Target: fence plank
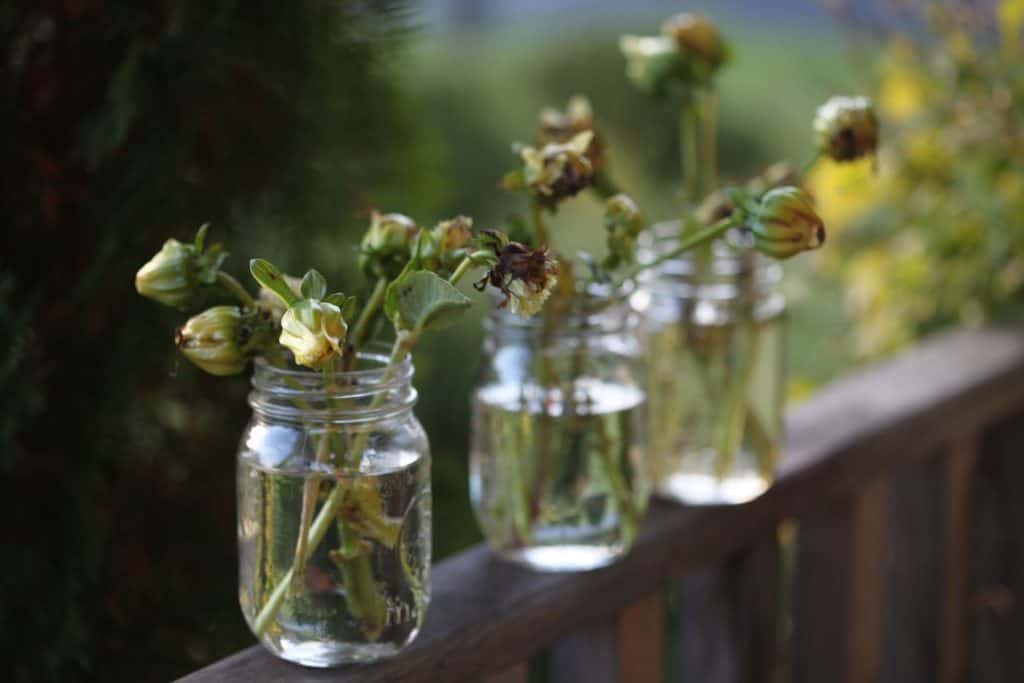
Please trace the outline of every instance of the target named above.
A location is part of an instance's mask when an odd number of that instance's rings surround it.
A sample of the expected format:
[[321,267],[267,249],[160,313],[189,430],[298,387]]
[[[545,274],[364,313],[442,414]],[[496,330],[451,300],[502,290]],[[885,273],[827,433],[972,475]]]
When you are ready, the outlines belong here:
[[974,432],[956,438],[950,443],[945,462],[945,528],[943,562],[942,646],[940,650],[939,683],[959,683],[963,681],[966,670],[967,636],[965,625],[968,584],[968,565],[970,549],[970,532],[975,472],[979,455],[978,438]]
[[665,616],[664,602],[666,597],[660,592],[627,607],[619,619],[619,649],[618,672],[620,681],[632,683],[661,683],[664,652]]
[[664,633],[664,597],[660,592],[628,606],[617,618],[602,620],[558,641],[551,650],[552,681],[574,683],[581,681],[600,683],[626,682],[631,683],[660,683],[662,676],[661,664]]
[[791,678],[796,683],[819,683],[823,681],[846,681],[850,683],[864,683],[877,680],[880,648],[879,643],[881,568],[881,537],[887,500],[884,482],[874,481],[855,497],[835,503],[828,510],[800,520],[794,593],[794,630],[791,661]]
[[492,674],[484,679],[484,683],[527,683],[528,677],[528,663],[522,662],[506,669],[496,674]]
[[597,683],[618,683],[618,619],[610,618],[593,623],[567,637],[560,639],[553,647],[551,653],[551,678],[556,683],[575,683],[582,681]]
[[884,612],[883,635],[885,646],[882,658],[881,680],[888,683],[934,683],[938,678],[939,646],[942,632],[943,568],[944,540],[945,462],[939,451],[927,461],[896,467],[888,482],[890,497],[884,537],[885,558]]
[[679,683],[769,683],[775,679],[778,670],[779,624],[779,597],[781,585],[781,557],[777,534],[773,531],[766,538],[716,567],[691,573],[676,583],[679,617],[678,678]]
[[970,650],[968,658],[968,680],[989,683],[1018,683],[1024,670],[1024,415],[1018,415],[997,425],[985,434],[978,463],[973,510],[970,591]]

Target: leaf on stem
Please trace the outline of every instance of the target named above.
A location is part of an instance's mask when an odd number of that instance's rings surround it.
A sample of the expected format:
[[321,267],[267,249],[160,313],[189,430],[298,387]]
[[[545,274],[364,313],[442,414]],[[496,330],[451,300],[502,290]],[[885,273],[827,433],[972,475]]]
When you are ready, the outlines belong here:
[[440,329],[454,322],[471,304],[471,300],[444,279],[429,271],[420,270],[404,274],[390,284],[386,294],[384,308],[387,315],[392,321],[397,329],[417,332]]
[[275,265],[264,259],[257,258],[250,261],[250,272],[256,281],[283,301],[289,307],[299,299],[287,283],[284,275]]

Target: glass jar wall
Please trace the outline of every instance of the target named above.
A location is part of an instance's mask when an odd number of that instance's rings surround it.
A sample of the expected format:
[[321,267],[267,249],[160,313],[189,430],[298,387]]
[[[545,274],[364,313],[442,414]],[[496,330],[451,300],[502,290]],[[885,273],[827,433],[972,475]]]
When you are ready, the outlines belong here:
[[[651,469],[657,494],[689,504],[706,505],[737,504],[757,498],[771,485],[780,450],[784,383],[784,300],[778,289],[781,267],[749,250],[736,249],[717,242],[711,250],[691,253],[662,265],[633,301],[646,317],[645,354],[648,360],[647,382]],[[655,233],[665,235],[677,226],[668,223]]]
[[310,667],[375,660],[395,654],[416,637],[428,602],[431,547],[430,449],[424,431],[411,410],[417,395],[411,384],[413,369],[409,359],[386,368],[387,355],[361,352],[357,371],[337,373],[328,383],[320,373],[275,367],[257,360],[249,399],[254,412],[241,440],[238,456],[239,597],[243,615],[261,643],[278,656]]
[[645,511],[649,489],[645,458],[644,393],[641,386],[636,318],[625,303],[605,303],[598,311],[565,317],[542,315],[526,321],[499,310],[488,320],[480,381],[471,400],[473,416],[470,461],[470,492],[474,511],[488,543],[501,556],[537,569],[557,571],[586,570],[606,565],[630,549]]

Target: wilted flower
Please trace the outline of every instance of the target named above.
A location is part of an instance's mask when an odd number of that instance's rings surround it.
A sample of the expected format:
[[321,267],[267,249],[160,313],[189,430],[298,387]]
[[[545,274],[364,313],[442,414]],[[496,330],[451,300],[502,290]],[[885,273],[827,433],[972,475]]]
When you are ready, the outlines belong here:
[[348,326],[339,307],[331,303],[314,299],[302,299],[292,304],[281,318],[280,344],[292,351],[297,364],[316,369],[321,367],[332,355],[341,353]]
[[450,273],[467,254],[473,240],[472,227],[472,218],[465,216],[458,216],[449,220],[439,222],[434,228],[420,237],[418,254],[420,267],[439,274]]
[[632,263],[635,259],[635,246],[637,238],[644,228],[645,224],[642,213],[637,205],[631,198],[624,194],[617,194],[606,201],[605,208],[604,222],[607,233],[608,255],[604,262],[604,268],[613,269],[624,263]]
[[539,312],[557,284],[558,277],[558,263],[548,252],[546,248],[533,249],[518,242],[510,242],[505,235],[491,231],[485,231],[497,258],[497,262],[483,279],[474,284],[480,292],[489,284],[506,295],[498,308],[508,307],[511,312],[522,317],[530,317]]
[[418,231],[417,224],[407,216],[397,213],[383,214],[373,211],[371,218],[371,225],[361,241],[359,267],[370,278],[396,278],[410,258],[410,249]]
[[879,137],[879,125],[871,100],[866,97],[854,97],[836,96],[831,98],[817,110],[813,126],[816,138],[816,144],[821,152],[838,162],[852,161],[867,155],[874,154],[877,149]]
[[220,376],[237,374],[243,371],[250,358],[261,350],[271,338],[272,325],[266,315],[252,311],[244,312],[236,306],[215,306],[191,318],[175,332],[175,345],[189,361],[208,373]]
[[539,149],[532,147],[525,147],[520,150],[520,156],[524,163],[523,180],[526,186],[538,201],[547,206],[552,207],[560,200],[574,196],[590,185],[593,179],[593,169],[585,154],[593,138],[592,131],[583,131],[564,144],[554,143],[548,144]]
[[661,31],[664,36],[672,38],[681,52],[690,59],[702,65],[709,73],[723,63],[727,56],[727,49],[715,24],[700,15],[688,13],[680,13],[662,22]]
[[679,90],[708,84],[717,68],[727,61],[729,50],[714,24],[701,16],[690,14],[679,14],[662,23],[662,35],[653,37],[623,36],[620,40],[620,48],[627,61],[627,76],[645,93],[661,96],[675,87]]
[[541,111],[538,126],[538,139],[542,144],[555,143],[566,143],[580,133],[592,130],[593,136],[585,152],[587,158],[594,172],[600,172],[605,165],[604,141],[593,127],[593,113],[589,100],[580,94],[571,97],[564,112],[553,108],[546,108]]
[[812,200],[806,192],[796,187],[788,186],[771,190],[762,197],[751,219],[750,227],[756,249],[773,258],[787,258],[803,251],[816,249],[825,242],[825,228],[822,220],[815,211]]

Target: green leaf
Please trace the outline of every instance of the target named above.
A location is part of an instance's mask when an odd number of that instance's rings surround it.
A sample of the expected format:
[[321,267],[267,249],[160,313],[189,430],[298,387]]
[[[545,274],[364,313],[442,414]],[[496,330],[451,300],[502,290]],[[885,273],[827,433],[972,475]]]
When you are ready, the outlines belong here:
[[320,300],[325,296],[327,285],[326,280],[323,275],[314,269],[310,269],[304,276],[301,282],[300,289],[301,295],[305,298]]
[[199,227],[199,228],[194,239],[194,247],[197,254],[201,254],[204,248],[205,240],[209,227],[209,223],[205,223]]
[[454,322],[471,304],[471,300],[444,279],[429,271],[422,270],[405,274],[389,285],[385,299],[385,311],[398,330],[407,330],[417,332],[440,329]]
[[336,305],[341,310],[343,320],[350,321],[355,317],[357,305],[357,298],[354,296],[347,296],[340,292],[335,292],[325,297],[323,301]]
[[250,261],[250,273],[257,282],[280,298],[287,306],[291,306],[298,298],[285,281],[283,273],[275,266],[267,260],[257,258]]

